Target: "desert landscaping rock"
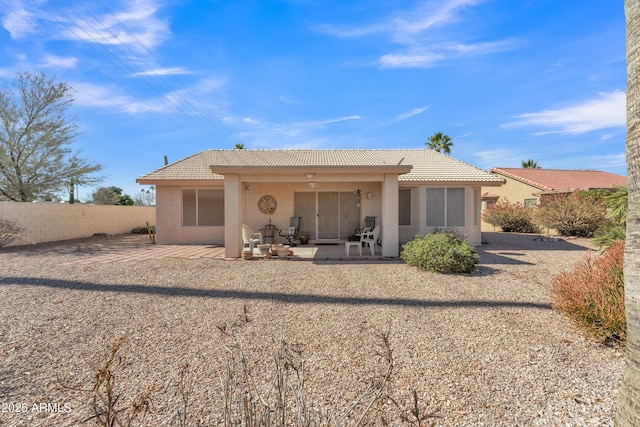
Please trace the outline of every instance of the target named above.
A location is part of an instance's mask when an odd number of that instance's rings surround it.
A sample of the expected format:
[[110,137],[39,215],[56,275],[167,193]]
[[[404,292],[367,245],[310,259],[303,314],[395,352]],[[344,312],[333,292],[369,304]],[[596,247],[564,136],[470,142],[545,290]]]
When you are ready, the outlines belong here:
[[[219,425],[222,397],[221,382],[226,362],[224,347],[232,338],[220,330],[231,331],[247,356],[258,385],[266,387],[273,379],[273,358],[282,340],[299,346],[305,359],[307,394],[324,407],[346,408],[381,370],[378,333],[389,330],[395,365],[388,391],[402,409],[388,403],[381,408],[392,425],[402,425],[398,414],[409,411],[413,391],[417,392],[421,406],[434,416],[434,425],[451,426],[551,425],[592,426],[612,425],[613,408],[623,365],[622,351],[591,342],[565,318],[551,309],[547,285],[552,275],[570,266],[587,252],[588,240],[535,240],[539,236],[485,233],[478,269],[470,275],[443,275],[421,272],[400,262],[232,262],[208,258],[185,259],[167,258],[125,262],[89,262],[96,256],[138,247],[145,250],[144,237],[114,236],[110,239],[97,237],[62,243],[0,249],[0,405],[0,426],[76,425],[90,417],[90,394],[94,373],[112,344],[125,335],[120,354],[126,358],[116,373],[117,384],[125,400],[145,391],[151,394],[152,408],[143,425],[175,425],[180,400],[178,385],[181,367],[187,364],[195,380],[189,412],[191,425]],[[33,412],[33,403],[67,404],[70,411]],[[27,404],[28,412],[8,411],[10,404]]]

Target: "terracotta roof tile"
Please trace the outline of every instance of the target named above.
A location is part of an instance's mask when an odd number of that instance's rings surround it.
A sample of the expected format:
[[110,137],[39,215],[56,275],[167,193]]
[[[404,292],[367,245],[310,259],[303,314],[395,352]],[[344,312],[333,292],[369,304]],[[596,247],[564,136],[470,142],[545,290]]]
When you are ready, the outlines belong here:
[[565,170],[543,169],[515,168],[492,168],[489,172],[511,178],[531,185],[543,191],[557,192],[558,191],[571,191],[589,189],[612,189],[618,185],[627,185],[627,179],[626,177],[603,171],[583,170]]
[[400,181],[455,182],[476,182],[490,185],[500,183],[503,179],[471,165],[435,151],[426,149],[412,150],[355,150],[206,150],[141,176],[137,181],[152,182],[195,180],[223,180],[223,176],[211,172],[210,166],[237,167],[296,167],[311,166],[324,167],[328,166],[339,167],[378,167],[396,165],[411,165],[412,169],[409,173],[398,176]]

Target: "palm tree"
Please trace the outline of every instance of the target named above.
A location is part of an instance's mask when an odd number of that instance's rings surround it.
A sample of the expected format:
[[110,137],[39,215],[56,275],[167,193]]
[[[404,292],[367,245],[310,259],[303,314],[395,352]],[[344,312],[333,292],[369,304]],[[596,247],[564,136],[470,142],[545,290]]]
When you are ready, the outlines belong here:
[[638,227],[640,220],[640,113],[636,105],[640,102],[640,2],[636,0],[625,0],[624,5],[626,20],[627,99],[626,103],[627,115],[626,153],[628,177],[628,196],[627,227],[624,260],[624,273],[625,305],[627,321],[626,363],[616,403],[615,424],[619,426],[640,426],[640,233]]
[[235,145],[235,149],[241,150],[244,149],[244,144],[242,143],[236,143]]
[[451,138],[447,135],[445,135],[441,132],[436,132],[433,136],[429,137],[428,142],[424,143],[429,146],[428,148],[436,151],[442,153],[448,154],[451,152],[451,148],[454,144],[451,142]]
[[537,162],[532,159],[528,159],[527,161],[522,161],[522,168],[533,169],[540,169],[540,168],[537,163]]

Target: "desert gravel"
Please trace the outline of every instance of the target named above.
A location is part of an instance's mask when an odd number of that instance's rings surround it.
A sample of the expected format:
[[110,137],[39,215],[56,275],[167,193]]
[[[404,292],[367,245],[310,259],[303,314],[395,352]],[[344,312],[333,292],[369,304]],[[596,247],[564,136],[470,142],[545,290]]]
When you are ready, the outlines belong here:
[[282,340],[300,347],[305,363],[307,393],[321,407],[343,409],[363,391],[382,368],[378,355],[380,333],[388,329],[395,367],[386,391],[399,405],[384,404],[371,423],[378,426],[384,417],[393,425],[402,425],[399,415],[410,410],[413,390],[418,394],[420,408],[433,415],[432,422],[443,426],[613,426],[612,415],[624,359],[621,350],[593,343],[560,314],[551,310],[548,287],[550,277],[586,255],[587,240],[553,241],[534,240],[535,236],[486,233],[477,271],[468,275],[441,275],[418,271],[399,262],[228,261],[208,259],[162,259],[134,262],[80,264],[98,252],[133,244],[129,238],[99,238],[0,250],[0,426],[76,426],[91,417],[90,400],[94,373],[112,344],[125,335],[120,352],[125,359],[116,372],[117,388],[123,391],[122,403],[143,391],[151,395],[152,412],[144,418],[143,425],[178,425],[177,413],[182,397],[178,384],[182,367],[195,379],[188,411],[189,425],[217,425],[221,415],[221,377],[227,362],[225,346],[240,342],[259,387],[273,380],[274,357]]

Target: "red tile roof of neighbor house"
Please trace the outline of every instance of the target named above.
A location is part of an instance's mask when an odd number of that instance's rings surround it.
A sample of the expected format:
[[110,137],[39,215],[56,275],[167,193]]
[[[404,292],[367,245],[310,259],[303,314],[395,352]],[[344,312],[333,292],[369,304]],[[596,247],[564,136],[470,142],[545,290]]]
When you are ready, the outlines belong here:
[[492,168],[489,172],[511,178],[535,187],[543,191],[556,192],[571,191],[591,189],[612,189],[618,186],[622,186],[627,185],[627,177],[603,171],[585,170],[563,170],[543,169],[521,168]]

